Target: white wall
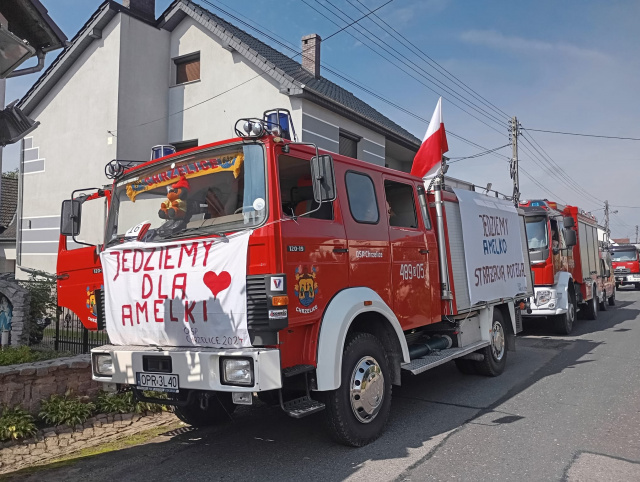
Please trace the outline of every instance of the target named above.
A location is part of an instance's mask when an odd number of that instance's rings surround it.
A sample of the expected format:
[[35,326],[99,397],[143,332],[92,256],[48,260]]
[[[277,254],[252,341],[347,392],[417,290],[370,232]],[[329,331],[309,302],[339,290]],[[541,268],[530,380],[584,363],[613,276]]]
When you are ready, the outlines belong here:
[[[171,32],[170,58],[174,58],[200,51],[200,81],[169,87],[169,113],[174,114],[169,117],[168,134],[169,142],[197,139],[201,145],[236,136],[233,130],[235,122],[241,117],[256,117],[261,118],[264,111],[278,107],[291,110],[294,120],[299,119],[300,101],[279,93],[279,86],[267,75],[258,75],[263,73],[245,59],[241,54],[224,49],[216,36],[190,18],[187,18]],[[247,83],[228,92],[224,92],[248,80]]]
[[[117,139],[106,132],[117,130],[119,59],[122,14],[118,14],[102,31],[102,38],[93,41],[47,95],[32,112],[31,117],[40,122],[40,126],[33,132],[31,137],[23,140],[23,154],[25,161],[35,156],[39,161],[23,162],[22,211],[20,257],[19,264],[55,273],[55,268],[59,229],[59,217],[61,201],[69,197],[74,188],[99,187],[107,183],[104,173],[104,165],[116,156]],[[44,171],[34,172],[33,165]],[[24,275],[18,270],[17,276]]]

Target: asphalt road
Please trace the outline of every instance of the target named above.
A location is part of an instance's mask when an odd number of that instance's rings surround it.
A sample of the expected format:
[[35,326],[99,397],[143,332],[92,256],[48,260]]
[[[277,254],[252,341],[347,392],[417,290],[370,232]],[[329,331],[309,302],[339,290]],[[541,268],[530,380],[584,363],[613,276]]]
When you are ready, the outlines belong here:
[[234,422],[207,430],[182,429],[161,436],[147,444],[84,459],[68,466],[16,479],[32,481],[143,481],[186,480],[190,482],[210,480],[257,481],[319,480],[380,481],[466,480],[473,481],[529,480],[612,481],[640,480],[640,292],[620,290],[616,307],[601,313],[596,321],[578,321],[571,336],[555,336],[549,323],[526,323],[523,336],[519,337],[516,352],[510,352],[507,368],[502,376],[495,378],[461,375],[451,362],[417,377],[404,376],[402,387],[394,388],[391,420],[383,437],[361,450],[334,445],[323,429],[322,414],[295,421],[276,408],[264,405],[237,411]]

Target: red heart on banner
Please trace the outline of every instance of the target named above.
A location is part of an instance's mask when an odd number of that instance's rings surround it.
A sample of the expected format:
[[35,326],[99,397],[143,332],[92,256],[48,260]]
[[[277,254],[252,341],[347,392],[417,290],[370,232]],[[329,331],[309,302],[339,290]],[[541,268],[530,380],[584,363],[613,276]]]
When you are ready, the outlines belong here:
[[209,271],[204,274],[203,281],[206,286],[210,289],[216,299],[218,294],[226,289],[230,286],[231,282],[231,276],[227,271],[222,271],[219,275],[212,271]]

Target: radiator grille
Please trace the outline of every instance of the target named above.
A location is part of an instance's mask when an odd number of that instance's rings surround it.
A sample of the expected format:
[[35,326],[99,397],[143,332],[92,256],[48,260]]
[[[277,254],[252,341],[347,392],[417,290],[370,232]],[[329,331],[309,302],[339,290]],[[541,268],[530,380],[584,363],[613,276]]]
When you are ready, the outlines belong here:
[[268,309],[265,279],[264,275],[247,276],[247,320],[249,330],[253,329],[268,328],[269,326]]

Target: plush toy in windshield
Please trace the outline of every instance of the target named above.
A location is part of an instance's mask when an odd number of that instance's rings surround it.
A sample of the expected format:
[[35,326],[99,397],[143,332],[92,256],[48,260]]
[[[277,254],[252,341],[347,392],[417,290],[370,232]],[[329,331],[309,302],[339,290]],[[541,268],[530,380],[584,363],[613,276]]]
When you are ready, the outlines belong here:
[[177,183],[173,184],[167,194],[167,200],[162,203],[158,214],[161,219],[181,219],[185,217],[187,208],[187,202],[186,202],[190,188],[189,182],[183,174]]

